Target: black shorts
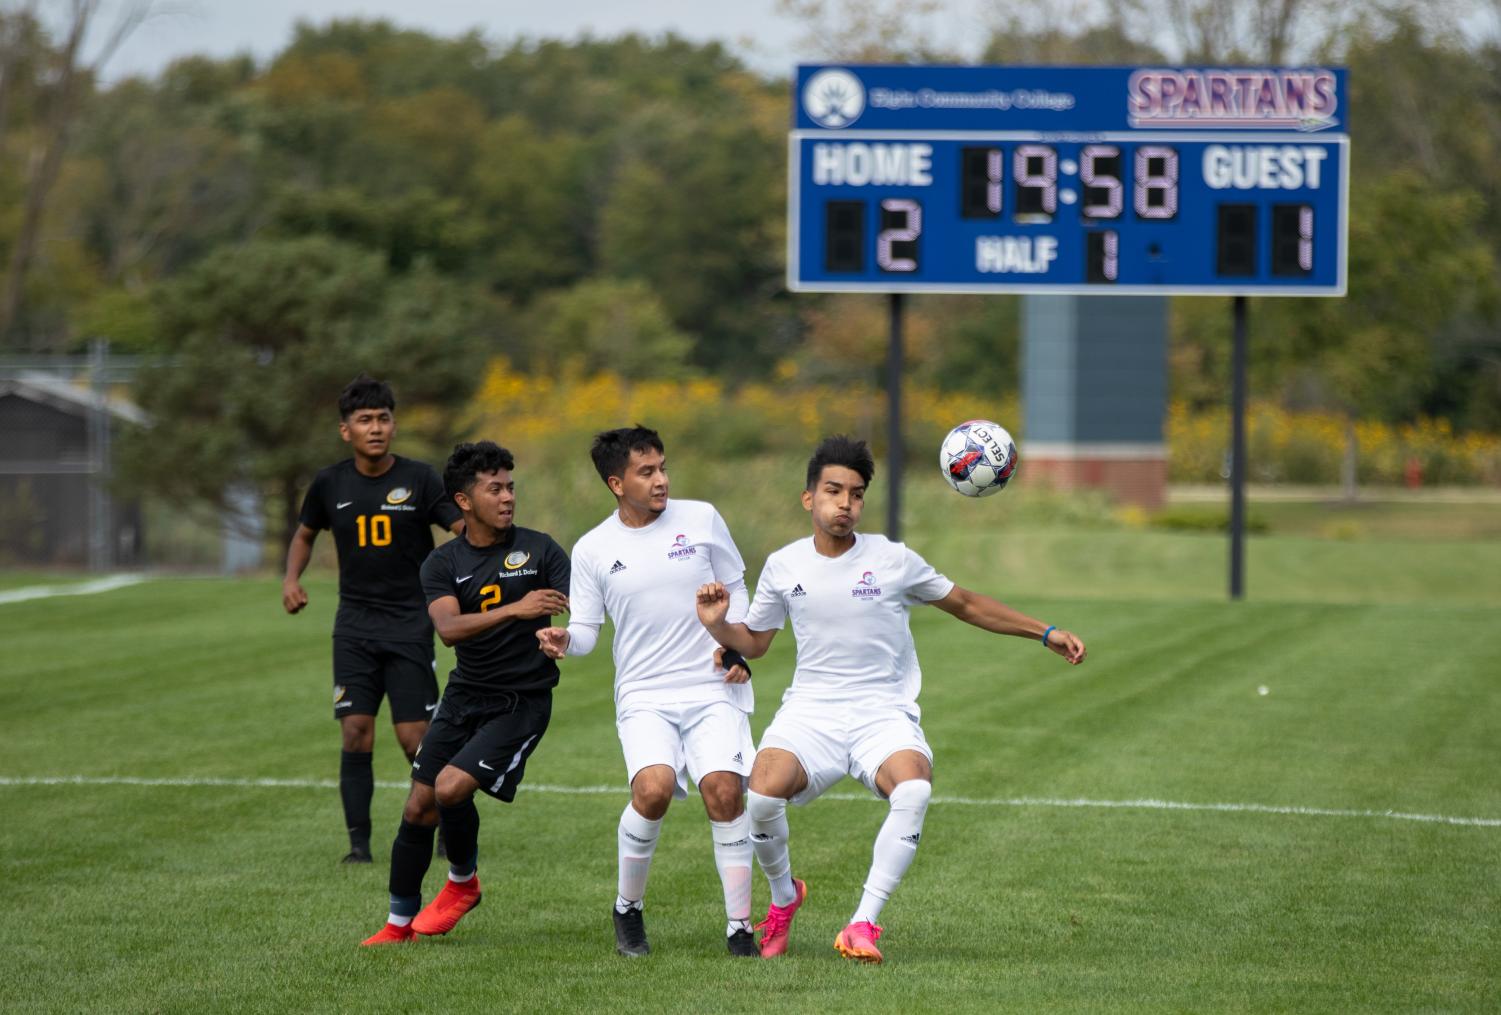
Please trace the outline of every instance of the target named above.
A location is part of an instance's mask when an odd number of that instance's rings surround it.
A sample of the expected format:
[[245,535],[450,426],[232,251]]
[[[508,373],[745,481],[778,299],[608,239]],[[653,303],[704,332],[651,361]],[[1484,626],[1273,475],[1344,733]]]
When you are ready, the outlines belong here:
[[479,692],[469,688],[449,686],[413,762],[413,780],[433,786],[440,771],[449,764],[472,776],[484,792],[505,802],[511,802],[524,775],[526,763],[548,727],[552,704],[552,690]]
[[390,698],[392,722],[430,721],[439,697],[432,643],[389,642],[336,636],[333,640],[333,710],[336,720],[348,715],[378,715],[382,697]]

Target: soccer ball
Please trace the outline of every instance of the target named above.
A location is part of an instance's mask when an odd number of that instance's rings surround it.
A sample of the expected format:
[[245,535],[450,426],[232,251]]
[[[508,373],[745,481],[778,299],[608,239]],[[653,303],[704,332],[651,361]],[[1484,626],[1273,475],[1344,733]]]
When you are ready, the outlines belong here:
[[1004,428],[993,422],[982,420],[971,420],[955,427],[945,438],[940,448],[939,465],[945,480],[959,493],[972,497],[986,497],[1001,491],[1015,474],[1018,456],[1014,440]]

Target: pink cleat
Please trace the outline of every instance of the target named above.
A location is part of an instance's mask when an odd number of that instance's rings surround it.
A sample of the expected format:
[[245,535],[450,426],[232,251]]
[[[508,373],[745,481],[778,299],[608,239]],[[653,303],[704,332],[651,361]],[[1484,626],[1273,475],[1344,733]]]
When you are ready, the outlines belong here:
[[417,935],[442,935],[451,931],[465,914],[480,904],[482,897],[479,881],[476,876],[465,882],[446,881],[441,891],[412,921],[411,928]]
[[879,964],[884,960],[882,954],[875,943],[882,934],[882,928],[867,921],[858,921],[850,924],[837,935],[834,944],[835,948],[843,957],[866,963]]
[[387,922],[380,931],[363,941],[361,945],[366,947],[415,941],[417,935],[410,925],[399,925]]
[[761,958],[774,958],[782,955],[787,951],[789,932],[793,917],[806,898],[807,894],[806,883],[794,877],[793,881],[796,892],[796,896],[793,902],[785,906],[771,905],[765,918],[755,928],[764,932],[759,944]]

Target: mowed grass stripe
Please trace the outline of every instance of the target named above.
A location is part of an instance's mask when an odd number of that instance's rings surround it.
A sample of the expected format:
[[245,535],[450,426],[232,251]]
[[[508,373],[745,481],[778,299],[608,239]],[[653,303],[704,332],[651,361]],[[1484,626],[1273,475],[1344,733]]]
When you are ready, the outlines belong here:
[[771,994],[793,1011],[950,1010],[1301,1010],[1402,1009],[1485,1010],[1493,975],[1485,908],[1501,901],[1493,885],[1474,885],[1474,830],[1410,824],[1376,837],[1353,835],[1348,824],[1182,814],[1166,835],[1159,815],[1120,813],[1103,823],[1080,811],[937,809],[930,816],[919,859],[883,918],[888,964],[878,970],[852,968],[828,946],[856,902],[878,813],[850,825],[849,808],[813,807],[792,816],[794,863],[812,887],[787,962],[736,965],[722,954],[723,919],[701,810],[680,808],[665,823],[649,899],[655,953],[645,968],[614,957],[606,910],[614,889],[614,806],[576,797],[532,797],[512,808],[484,807],[481,852],[488,901],[451,936],[373,955],[355,947],[384,918],[385,865],[350,870],[335,865],[325,827],[337,810],[329,795],[294,793],[268,807],[258,794],[172,793],[148,809],[132,794],[42,796],[10,793],[4,833],[12,906],[27,917],[0,927],[9,967],[0,1000],[28,1010],[308,1010],[427,1010],[485,1000],[509,1010],[610,1011],[627,995],[650,1011],[745,1011]]
[[[1202,810],[1030,805],[1025,801],[1259,801],[1284,807],[1491,818],[1501,813],[1501,718],[1493,674],[1501,671],[1501,636],[1487,602],[1438,608],[1111,598],[1105,581],[1090,599],[1001,592],[1004,599],[1090,639],[1091,660],[1071,669],[1033,643],[986,636],[928,609],[913,621],[925,672],[924,723],[937,756],[937,794],[916,863],[884,914],[887,966],[851,968],[829,946],[857,900],[883,809],[847,783],[836,801],[790,812],[794,867],[812,888],[787,962],[733,964],[723,956],[723,916],[703,809],[693,800],[675,805],[665,825],[648,895],[654,956],[634,965],[613,955],[607,909],[614,890],[615,823],[625,798],[606,652],[566,663],[550,732],[526,774],[532,787],[618,787],[603,794],[524,793],[511,808],[481,800],[484,904],[450,937],[373,955],[356,947],[384,915],[387,856],[408,768],[381,721],[376,748],[376,865],[353,871],[335,863],[345,846],[334,789],[190,787],[94,792],[59,786],[1,787],[0,867],[14,918],[0,925],[0,1008],[19,1010],[429,1010],[480,1005],[526,1011],[743,1011],[771,1005],[785,1011],[1490,1011],[1501,992],[1501,892],[1491,826]],[[315,579],[309,615],[283,616],[276,582],[179,581],[6,607],[0,702],[12,717],[0,770],[13,779],[56,776],[299,780],[336,775],[338,742],[328,690],[333,583]],[[792,668],[791,636],[784,633],[756,672],[756,733],[768,723]]]
[[15,603],[32,601],[64,596],[100,594],[142,583],[146,578],[138,575],[122,574],[108,576],[100,579],[59,584],[29,585],[0,590],[0,606]]
[[[1346,818],[1376,818],[1482,827],[1501,827],[1501,818],[1483,818],[1377,810],[1293,806],[1253,803],[1203,803],[1149,799],[1122,800],[1052,799],[1030,797],[980,799],[934,795],[931,804],[985,807],[1048,807],[1220,812]],[[120,786],[135,787],[338,789],[337,780],[295,779],[176,778],[56,776],[0,777],[0,787],[40,787],[63,786],[90,787]],[[529,783],[522,788],[526,794],[583,795],[624,795],[623,785],[567,786]],[[819,800],[879,803],[871,793],[824,793]],[[377,789],[406,790],[410,783],[376,781]]]

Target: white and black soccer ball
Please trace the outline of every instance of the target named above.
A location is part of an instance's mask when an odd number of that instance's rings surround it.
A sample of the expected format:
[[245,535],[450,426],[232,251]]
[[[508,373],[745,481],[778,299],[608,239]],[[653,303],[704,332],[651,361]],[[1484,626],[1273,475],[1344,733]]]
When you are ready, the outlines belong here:
[[984,420],[971,420],[955,427],[945,438],[940,448],[939,463],[942,474],[951,487],[965,496],[976,497],[990,496],[1004,489],[1015,474],[1018,458],[1016,446],[1010,434],[998,424]]

